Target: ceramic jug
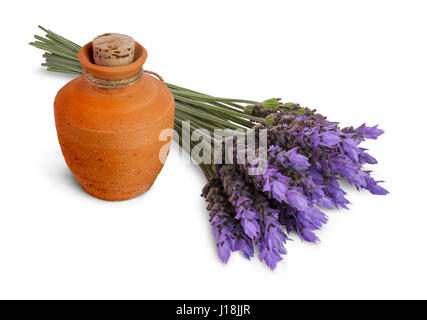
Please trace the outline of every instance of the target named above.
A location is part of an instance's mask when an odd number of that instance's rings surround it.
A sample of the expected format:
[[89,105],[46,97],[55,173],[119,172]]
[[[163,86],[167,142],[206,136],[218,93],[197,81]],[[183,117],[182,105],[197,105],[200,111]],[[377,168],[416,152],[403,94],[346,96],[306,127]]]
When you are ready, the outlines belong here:
[[173,129],[174,119],[174,100],[172,94],[163,82],[143,72],[142,67],[147,57],[147,52],[139,43],[135,42],[135,54],[133,63],[124,66],[110,67],[96,65],[93,61],[92,43],[88,43],[80,49],[78,56],[83,68],[83,75],[67,83],[56,95],[54,106],[56,128],[61,149],[67,165],[82,188],[95,197],[106,200],[126,200],[144,193],[152,186],[164,163],[159,154],[170,146],[170,141],[160,141],[159,137],[163,130]]

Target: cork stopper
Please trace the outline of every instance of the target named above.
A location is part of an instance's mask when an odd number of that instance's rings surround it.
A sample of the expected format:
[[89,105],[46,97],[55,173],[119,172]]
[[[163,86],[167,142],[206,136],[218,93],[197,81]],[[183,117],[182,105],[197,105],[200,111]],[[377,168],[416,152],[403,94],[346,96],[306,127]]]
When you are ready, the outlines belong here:
[[93,55],[94,61],[96,65],[113,67],[126,65],[132,63],[134,59],[135,45],[135,41],[129,36],[123,34],[113,33],[106,33],[95,38],[92,42]]

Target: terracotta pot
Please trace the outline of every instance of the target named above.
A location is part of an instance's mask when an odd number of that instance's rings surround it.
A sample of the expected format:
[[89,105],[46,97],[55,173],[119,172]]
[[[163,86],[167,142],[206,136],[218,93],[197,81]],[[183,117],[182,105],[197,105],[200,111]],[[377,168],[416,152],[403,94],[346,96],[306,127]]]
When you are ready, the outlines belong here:
[[[132,198],[145,192],[151,187],[163,166],[158,153],[168,151],[169,143],[158,139],[163,129],[172,129],[174,120],[174,98],[164,83],[149,75],[143,74],[142,78],[134,84],[123,88],[105,89],[93,85],[85,77],[81,76],[67,83],[57,94],[54,105],[56,126],[59,141],[66,163],[82,188],[95,197],[106,200],[123,200]],[[92,75],[101,79],[114,80],[130,78],[139,72],[147,56],[146,50],[139,44],[135,42],[135,58],[133,64],[117,67],[96,66],[92,61],[92,45],[89,43],[79,50],[79,59],[83,67]]]

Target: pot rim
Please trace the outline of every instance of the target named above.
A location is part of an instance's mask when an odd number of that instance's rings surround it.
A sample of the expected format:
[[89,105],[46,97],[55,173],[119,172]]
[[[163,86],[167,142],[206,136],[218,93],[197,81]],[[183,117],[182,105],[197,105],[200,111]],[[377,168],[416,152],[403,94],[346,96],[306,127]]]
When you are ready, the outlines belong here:
[[137,74],[142,67],[145,62],[147,58],[147,52],[142,45],[135,41],[135,47],[134,60],[131,64],[120,66],[113,67],[105,66],[100,66],[93,63],[93,56],[92,41],[85,45],[79,50],[78,55],[79,60],[83,68],[88,72],[97,78],[109,80],[117,80],[126,79],[131,77]]

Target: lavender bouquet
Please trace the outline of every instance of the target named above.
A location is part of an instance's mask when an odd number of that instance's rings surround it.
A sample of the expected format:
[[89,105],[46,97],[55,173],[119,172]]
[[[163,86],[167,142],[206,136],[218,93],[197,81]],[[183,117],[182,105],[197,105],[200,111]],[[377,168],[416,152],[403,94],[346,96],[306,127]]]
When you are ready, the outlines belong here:
[[258,106],[252,106],[249,112],[273,118],[273,123],[268,126],[264,124],[257,127],[266,129],[268,138],[266,168],[262,174],[254,175],[248,174],[254,167],[259,166],[260,162],[240,164],[215,165],[203,192],[210,212],[210,219],[216,239],[220,259],[227,263],[231,252],[241,251],[248,260],[254,255],[254,245],[258,248],[260,258],[273,270],[286,252],[285,245],[289,233],[294,232],[303,240],[313,242],[319,240],[314,232],[327,222],[327,218],[321,209],[346,208],[349,201],[345,198],[346,192],[340,187],[339,180],[344,179],[358,189],[366,189],[375,195],[384,195],[388,193],[362,166],[367,163],[374,164],[378,162],[364,149],[358,145],[366,139],[375,139],[383,133],[379,128],[362,125],[357,128],[351,127],[340,129],[338,123],[329,121],[321,115],[307,108],[301,108],[296,104],[280,104],[280,109],[276,111]]
[[[339,183],[341,178],[359,189],[366,189],[377,196],[389,193],[370,176],[370,172],[363,169],[363,164],[377,164],[376,160],[360,144],[366,139],[376,139],[384,132],[376,127],[369,127],[364,124],[356,128],[350,127],[340,129],[338,122],[331,122],[314,110],[303,108],[294,103],[283,103],[278,99],[269,99],[262,102],[241,99],[219,98],[167,83],[175,99],[175,141],[193,157],[199,153],[201,147],[221,146],[222,157],[230,159],[225,164],[216,162],[214,152],[208,151],[208,161],[198,163],[208,181],[201,195],[206,199],[209,216],[221,261],[228,262],[231,252],[240,251],[248,259],[253,258],[256,246],[260,260],[273,269],[286,253],[285,245],[291,233],[296,233],[303,241],[314,242],[318,240],[314,232],[328,221],[322,209],[347,208],[349,202]],[[76,74],[81,74],[82,70],[77,55],[80,46],[57,34],[41,27],[46,33],[45,37],[35,35],[36,41],[29,44],[46,51],[43,56],[47,62],[41,64],[51,71]],[[217,129],[228,130],[243,130],[247,133],[253,133],[256,138],[253,146],[238,144],[238,137],[218,138],[215,133]],[[199,137],[209,138],[198,143],[192,141],[185,143],[183,136],[184,127],[187,123],[190,134],[197,132]],[[225,146],[230,140],[233,147],[229,155]],[[250,158],[246,155],[259,153],[266,156]],[[265,135],[264,144],[261,138],[261,132]]]

